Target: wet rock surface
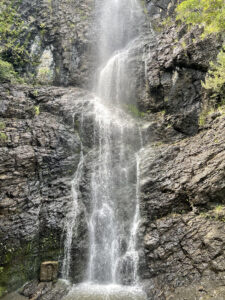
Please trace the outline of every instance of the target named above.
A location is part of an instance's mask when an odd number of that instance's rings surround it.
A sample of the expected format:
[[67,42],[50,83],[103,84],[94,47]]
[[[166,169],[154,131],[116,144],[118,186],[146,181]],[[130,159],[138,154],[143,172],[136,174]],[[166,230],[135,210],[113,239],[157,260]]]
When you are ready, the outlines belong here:
[[[71,181],[79,161],[80,145],[80,138],[74,126],[73,116],[75,112],[76,100],[84,97],[86,92],[76,89],[48,88],[35,89],[23,87],[14,88],[6,85],[1,87],[0,94],[0,110],[1,124],[0,157],[1,170],[0,181],[1,196],[0,207],[0,234],[1,278],[0,285],[3,291],[13,289],[20,286],[27,280],[38,276],[38,270],[41,262],[48,260],[58,260],[61,256],[61,243],[63,236],[64,219],[71,204]],[[76,255],[80,257],[85,257],[86,249],[85,243],[77,244]],[[82,267],[76,269],[75,276],[82,276]],[[79,233],[85,238],[85,223]]]
[[[211,36],[204,40],[200,39],[201,31],[198,27],[188,32],[185,27],[179,27],[168,25],[170,29],[160,28],[160,33],[155,31],[155,43],[147,43],[145,47],[146,87],[146,94],[139,102],[139,106],[143,111],[153,112],[156,119],[151,115],[150,119],[151,123],[146,130],[145,146],[141,153],[141,206],[142,224],[139,232],[140,254],[140,276],[150,299],[225,299],[224,283],[224,271],[223,266],[224,254],[224,203],[225,199],[224,188],[225,183],[224,162],[225,149],[224,144],[225,120],[223,111],[218,111],[210,115],[203,126],[199,126],[199,115],[206,99],[200,83],[205,77],[210,61],[215,59],[218,52],[221,47],[221,41],[219,37]],[[173,2],[169,4],[171,11],[159,8],[160,2],[149,1],[149,5],[154,6],[159,16],[153,15],[154,25],[166,15],[173,15]]]
[[139,98],[138,104],[141,110],[146,111],[166,113],[169,123],[176,131],[186,135],[192,135],[198,133],[198,116],[200,111],[202,99],[202,90],[201,83],[204,79],[209,66],[209,62],[215,59],[221,47],[221,40],[215,36],[211,36],[203,41],[200,37],[202,31],[196,27],[192,32],[188,32],[185,26],[178,27],[170,25],[169,29],[164,29],[167,25],[161,28],[162,32],[158,33],[153,31],[156,38],[151,41],[146,43],[144,47],[145,79],[145,94]]
[[18,294],[27,298],[24,299],[29,299],[36,300],[40,299],[47,300],[61,300],[68,292],[70,288],[70,285],[63,281],[53,282],[41,282],[41,283],[36,280],[34,280],[24,285],[22,289],[18,292]]
[[[93,34],[90,34],[90,29],[92,28],[93,8],[94,1],[88,0],[74,0],[70,1],[64,0],[51,1],[43,0],[22,0],[19,7],[21,15],[28,27],[26,36],[29,42],[28,51],[37,58],[41,58],[45,50],[50,51],[53,57],[51,68],[53,71],[53,83],[59,85],[87,86],[92,72],[93,59],[91,53],[91,42],[93,42]],[[28,66],[27,70],[33,73],[39,66]],[[49,70],[43,67],[43,77]],[[38,77],[40,81],[45,78]]]
[[[144,148],[141,154],[141,225],[138,237],[140,248],[140,278],[151,300],[211,299],[220,300],[225,298],[224,282],[225,270],[224,262],[225,240],[225,118],[222,112],[218,112],[207,121],[204,127],[199,128],[198,120],[203,100],[201,84],[209,67],[209,61],[215,58],[221,46],[221,39],[211,36],[204,40],[200,40],[201,29],[187,32],[186,28],[170,25],[159,32],[153,27],[154,34],[148,29],[142,45],[134,48],[131,59],[139,62],[138,66],[131,65],[130,73],[137,75],[136,97],[140,108],[145,114],[146,123],[143,127]],[[78,165],[80,154],[80,115],[83,110],[85,117],[82,140],[87,155],[81,187],[84,202],[79,213],[78,239],[72,244],[72,271],[76,283],[83,279],[87,264],[88,238],[85,211],[90,212],[89,190],[91,162],[95,156],[95,151],[90,151],[93,145],[93,117],[91,105],[87,100],[92,96],[87,92],[76,88],[44,87],[33,88],[4,85],[0,87],[0,290],[0,296],[22,285],[28,280],[38,278],[40,263],[46,260],[58,260],[61,264],[63,244],[65,218],[71,204],[71,181]],[[36,38],[42,40],[37,51],[40,56],[47,47],[53,54],[55,83],[61,85],[90,86],[94,63],[92,55],[94,34],[90,37],[93,2],[88,0],[74,1],[34,1],[22,0],[21,11],[24,17],[31,20],[32,45]],[[61,299],[68,291],[68,285],[32,281],[21,290],[23,296],[46,300]],[[147,1],[148,12],[155,24],[174,12],[175,1]],[[82,106],[76,101],[83,98]]]
[[[142,197],[141,201],[142,223],[140,234],[144,250],[141,256],[140,273],[143,280],[150,279],[151,284],[147,283],[150,299],[193,299],[195,291],[191,289],[190,285],[203,282],[211,282],[211,288],[208,287],[205,293],[206,299],[221,299],[225,296],[223,288],[219,289],[213,297],[213,282],[215,282],[215,291],[217,286],[224,285],[224,250],[225,240],[224,231],[225,227],[224,218],[224,205],[225,197],[224,190],[225,182],[224,163],[225,149],[224,145],[225,119],[223,114],[210,121],[205,129],[195,136],[169,145],[148,146],[142,153],[141,178],[141,185]],[[171,298],[166,298],[171,288],[174,292],[170,292]],[[176,293],[176,287],[186,286],[186,289],[179,288]],[[197,295],[202,296],[201,290]]]

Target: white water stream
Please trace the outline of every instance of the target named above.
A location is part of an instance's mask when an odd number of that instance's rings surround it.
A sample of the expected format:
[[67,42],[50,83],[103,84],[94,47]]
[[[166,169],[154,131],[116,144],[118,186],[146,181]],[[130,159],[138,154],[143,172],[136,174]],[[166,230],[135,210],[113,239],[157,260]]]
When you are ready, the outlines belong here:
[[[96,94],[94,101],[94,119],[93,146],[96,151],[95,158],[92,162],[90,188],[91,210],[87,217],[89,236],[89,257],[86,282],[76,285],[65,299],[69,300],[76,299],[94,299],[98,300],[115,299],[145,299],[145,295],[138,286],[138,261],[137,234],[139,223],[139,200],[140,196],[139,185],[139,157],[138,152],[142,146],[141,134],[136,121],[123,110],[124,104],[132,103],[132,90],[128,70],[130,51],[134,45],[138,34],[138,28],[143,20],[142,10],[137,0],[97,0],[99,9],[97,24],[99,28],[99,68],[97,72],[97,79],[93,89]],[[72,241],[75,236],[77,213],[79,209],[78,204],[79,185],[83,172],[84,156],[81,148],[80,161],[72,183],[73,204],[67,218],[66,235],[62,273],[65,279],[69,278],[71,263],[71,249]]]

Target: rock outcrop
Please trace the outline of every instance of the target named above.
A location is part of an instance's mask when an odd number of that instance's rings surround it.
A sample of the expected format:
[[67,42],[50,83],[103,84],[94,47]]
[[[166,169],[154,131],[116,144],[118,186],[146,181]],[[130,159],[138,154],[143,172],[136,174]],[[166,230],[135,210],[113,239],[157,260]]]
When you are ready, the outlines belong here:
[[[151,300],[211,299],[218,300],[225,298],[224,282],[225,270],[224,260],[225,256],[225,145],[225,120],[223,108],[210,115],[203,126],[199,126],[199,117],[205,96],[201,86],[209,66],[210,60],[214,60],[221,46],[220,37],[211,36],[204,40],[200,39],[201,29],[197,28],[188,32],[185,26],[177,27],[176,22],[160,25],[162,19],[173,15],[176,1],[163,1],[147,1],[147,14],[152,22],[152,30],[147,25],[140,40],[140,45],[134,46],[130,60],[139,63],[131,65],[131,72],[137,79],[135,97],[143,114],[139,120],[143,135],[144,147],[141,153],[140,171],[141,195],[140,204],[141,224],[138,236],[140,251],[140,279]],[[28,280],[37,279],[41,262],[48,260],[57,260],[61,265],[64,236],[64,226],[67,213],[71,206],[71,182],[80,160],[81,140],[86,154],[90,149],[84,169],[84,177],[80,185],[85,202],[80,207],[78,217],[79,223],[76,242],[72,244],[72,270],[74,282],[81,282],[87,265],[88,240],[87,225],[85,221],[85,211],[90,209],[88,184],[90,180],[90,163],[95,156],[93,145],[93,114],[90,93],[77,87],[90,87],[94,67],[95,37],[98,29],[92,27],[93,1],[85,0],[32,1],[22,0],[21,14],[30,24],[30,48],[41,57],[45,50],[52,52],[53,81],[56,85],[77,86],[72,88],[12,86],[5,84],[0,87],[0,289],[0,296],[23,285]],[[40,283],[34,280],[24,287],[22,294],[27,297],[38,295],[39,299],[59,299],[67,292],[68,286],[52,283]],[[80,114],[85,116],[81,135]]]
[[[206,128],[193,137],[171,144],[160,145],[153,147],[146,147],[142,154],[141,178],[141,185],[142,197],[141,208],[143,220],[142,226],[143,238],[142,247],[144,248],[140,273],[143,279],[149,278],[152,282],[151,299],[165,299],[165,295],[160,297],[156,291],[165,291],[167,287],[173,289],[180,286],[185,286],[203,282],[215,281],[215,288],[219,283],[224,284],[224,268],[223,264],[225,239],[224,233],[225,225],[224,221],[225,181],[224,163],[225,149],[224,142],[225,118],[223,113],[219,113],[215,120],[211,119]],[[210,294],[208,287],[202,294]],[[189,289],[189,299],[194,296]],[[175,298],[170,299],[185,299],[183,298]]]
[[[79,161],[80,151],[80,140],[77,127],[74,123],[76,100],[86,97],[87,93],[78,89],[44,88],[35,89],[23,87],[12,88],[6,85],[1,87],[0,94],[0,115],[1,119],[0,148],[1,179],[0,224],[0,246],[1,268],[0,285],[2,294],[5,290],[10,290],[20,286],[27,280],[38,276],[38,270],[41,262],[47,260],[60,260],[61,242],[63,238],[64,219],[71,204],[71,181]],[[78,243],[76,253],[80,259],[86,255],[85,244],[79,245]],[[82,267],[76,269],[75,276],[82,276]],[[79,232],[85,239],[85,225]]]
[[94,28],[92,23],[93,15],[93,8],[94,2],[90,0],[74,0],[70,1],[64,0],[51,1],[45,0],[37,0],[33,1],[27,0],[22,0],[20,4],[20,12],[21,16],[24,20],[27,27],[26,39],[29,41],[27,49],[36,59],[43,63],[46,58],[45,51],[49,52],[48,58],[49,62],[41,65],[41,71],[38,65],[28,65],[26,70],[34,74],[39,71],[38,80],[46,84],[46,78],[50,74],[51,80],[54,84],[66,86],[70,85],[77,86],[83,86],[87,87],[90,79],[93,68],[92,48],[94,35],[89,31]]

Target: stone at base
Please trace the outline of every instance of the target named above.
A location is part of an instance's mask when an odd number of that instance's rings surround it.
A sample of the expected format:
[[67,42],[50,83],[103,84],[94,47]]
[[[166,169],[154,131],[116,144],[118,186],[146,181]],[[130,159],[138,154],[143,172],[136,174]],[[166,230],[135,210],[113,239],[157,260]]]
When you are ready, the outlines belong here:
[[58,262],[54,261],[46,261],[48,262],[44,262],[41,264],[40,275],[40,281],[53,281],[57,279],[58,273]]

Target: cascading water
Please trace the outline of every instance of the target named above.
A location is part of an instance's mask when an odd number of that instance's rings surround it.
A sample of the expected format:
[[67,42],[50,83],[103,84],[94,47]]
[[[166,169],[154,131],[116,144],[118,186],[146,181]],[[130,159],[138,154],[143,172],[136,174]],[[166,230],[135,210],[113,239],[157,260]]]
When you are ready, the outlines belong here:
[[[145,299],[145,295],[138,287],[138,278],[137,274],[138,264],[138,254],[136,240],[139,221],[139,159],[138,152],[142,145],[141,135],[137,123],[123,108],[134,103],[133,95],[133,87],[131,86],[128,69],[130,53],[135,44],[139,26],[143,21],[142,10],[137,0],[96,0],[98,9],[99,45],[99,54],[98,61],[100,66],[97,72],[94,88],[96,95],[93,100],[94,114],[93,148],[95,149],[95,156],[92,162],[90,178],[90,191],[91,207],[87,215],[87,220],[89,235],[89,257],[86,281],[82,284],[74,287],[66,299]],[[67,229],[63,266],[63,278],[69,278],[71,247],[76,220],[80,175],[81,177],[84,161],[84,157],[82,152],[72,188],[73,194],[73,206],[68,218],[70,224]]]

